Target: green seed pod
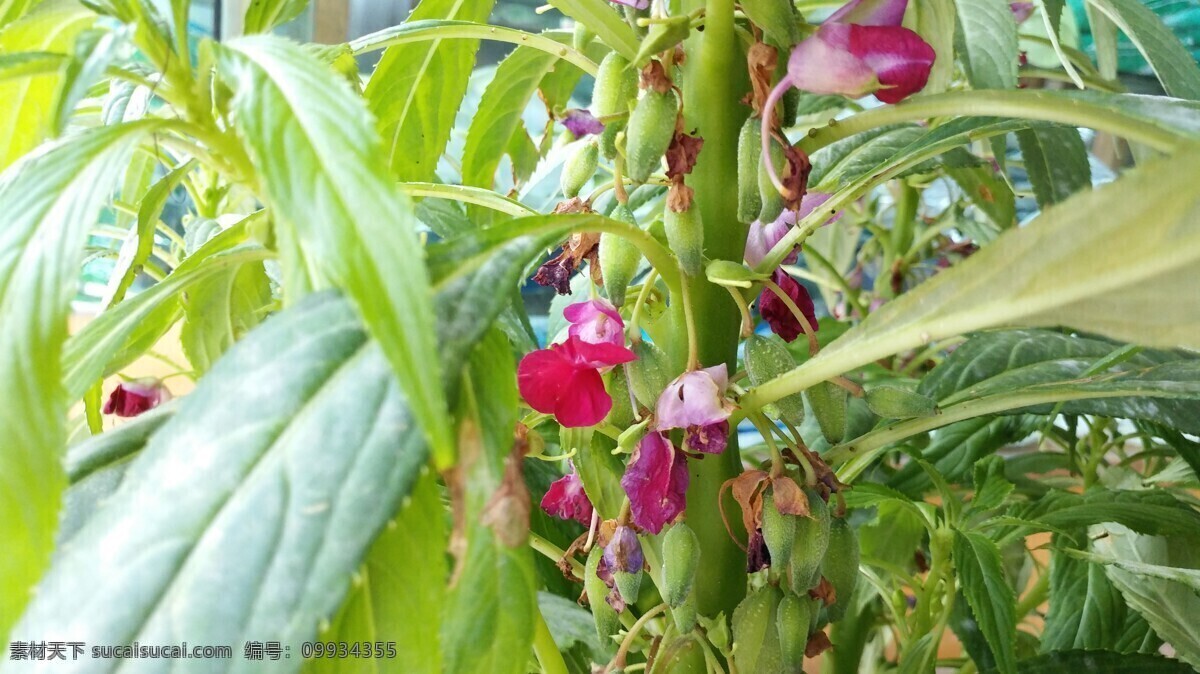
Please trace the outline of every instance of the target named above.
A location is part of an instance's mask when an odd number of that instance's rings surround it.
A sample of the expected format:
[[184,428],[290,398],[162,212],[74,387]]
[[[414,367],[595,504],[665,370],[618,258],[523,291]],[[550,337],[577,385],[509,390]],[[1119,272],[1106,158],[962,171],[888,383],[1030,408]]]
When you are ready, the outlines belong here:
[[795,532],[788,571],[790,584],[794,593],[803,596],[805,592],[819,581],[822,561],[826,554],[830,538],[831,520],[828,505],[814,489],[804,489],[808,500],[810,513],[809,517],[796,517]]
[[776,622],[778,604],[781,597],[778,589],[769,584],[746,596],[735,610],[732,618],[733,646],[733,660],[739,672],[755,673],[780,672],[782,665],[782,659]]
[[682,212],[676,212],[667,207],[664,213],[664,226],[670,248],[679,259],[683,271],[690,276],[696,276],[701,273],[703,266],[703,246],[704,232],[698,209],[694,207]]
[[749,117],[739,133],[738,150],[738,220],[744,224],[749,224],[757,218],[762,208],[762,199],[759,188],[759,167],[761,156],[761,121],[754,117]]
[[633,344],[631,349],[638,358],[630,364],[630,383],[635,396],[639,403],[650,409],[654,409],[659,395],[666,387],[669,382],[668,372],[669,368],[668,358],[665,352],[653,343],[644,340]]
[[691,591],[699,564],[700,546],[696,534],[682,521],[672,526],[662,538],[662,566],[663,584],[662,589],[663,599],[672,607],[681,606]]
[[586,562],[584,583],[599,638],[602,645],[609,651],[612,644],[611,637],[619,632],[621,626],[619,616],[615,610],[609,605],[605,599],[609,590],[605,583],[598,576],[598,566],[603,555],[603,548],[597,544],[590,552]]
[[663,19],[649,27],[646,37],[642,42],[639,51],[634,60],[634,64],[639,67],[644,66],[653,55],[667,50],[684,41],[690,33],[691,16],[681,15]]
[[[593,91],[593,109],[596,116],[603,117],[627,112],[631,103],[636,99],[638,75],[636,71],[630,67],[629,61],[615,52],[611,52],[600,63]],[[617,134],[625,128],[625,119],[606,121],[604,130],[600,136],[600,147],[602,155],[612,161],[617,155],[615,143]]]
[[806,390],[804,394],[826,440],[832,444],[838,444],[845,438],[849,400],[847,391],[833,383],[826,381],[815,385]]
[[858,541],[853,529],[845,519],[835,518],[832,523],[829,538],[829,544],[822,565],[822,574],[830,582],[836,594],[836,602],[827,607],[830,622],[835,622],[844,616],[858,581],[860,552]]
[[901,387],[889,385],[881,385],[872,388],[866,392],[865,401],[870,410],[881,417],[892,419],[903,419],[936,414],[937,406],[934,400],[917,392]]
[[613,574],[616,587],[626,604],[634,604],[639,599],[644,572],[640,570],[636,572],[617,571]]
[[617,428],[627,428],[634,422],[633,411],[629,402],[629,387],[626,375],[626,370],[622,367],[615,367],[611,372],[605,375],[607,382],[607,389],[613,400],[613,404],[608,414],[605,418],[605,422],[611,424]]
[[599,149],[595,140],[583,144],[564,163],[561,175],[561,186],[563,194],[568,198],[574,198],[592,177],[597,169],[599,160]]
[[781,513],[774,503],[774,497],[772,493],[766,493],[763,498],[762,507],[762,533],[772,561],[772,574],[785,567],[792,554],[797,516]]
[[584,51],[594,38],[596,34],[583,22],[575,21],[572,43],[573,48],[578,51]]
[[674,134],[676,118],[678,113],[678,99],[673,89],[663,93],[648,89],[640,98],[629,119],[626,134],[626,174],[637,183],[645,183],[660,164]]
[[782,128],[789,128],[795,125],[798,117],[799,107],[801,96],[801,91],[797,88],[789,88],[783,97],[782,102],[783,106],[781,120],[781,124]]
[[[745,343],[744,360],[747,373],[752,384],[757,386],[795,368],[796,364],[792,354],[776,336],[762,336],[756,334],[747,339]],[[791,394],[772,403],[781,418],[798,428],[804,421],[804,406],[801,394]]]
[[802,672],[803,660],[814,609],[814,601],[808,597],[798,597],[794,595],[785,595],[779,604],[776,622],[784,668],[784,672]]
[[[642,256],[637,246],[621,236],[605,232],[600,235],[599,260],[605,289],[611,302],[619,308],[624,304],[627,289],[637,272]],[[636,225],[633,215],[625,205],[617,204],[610,216],[611,218]]]
[[[765,223],[774,222],[784,210],[785,206],[783,198],[770,179],[765,159],[759,163],[758,172],[758,187],[762,205],[758,215],[758,221]],[[782,171],[785,164],[785,158],[783,150],[777,142],[771,142],[771,151],[772,163],[778,175]]]
[[688,634],[694,629],[697,623],[697,613],[695,593],[694,591],[687,595],[682,603],[671,610],[676,627],[680,634]]

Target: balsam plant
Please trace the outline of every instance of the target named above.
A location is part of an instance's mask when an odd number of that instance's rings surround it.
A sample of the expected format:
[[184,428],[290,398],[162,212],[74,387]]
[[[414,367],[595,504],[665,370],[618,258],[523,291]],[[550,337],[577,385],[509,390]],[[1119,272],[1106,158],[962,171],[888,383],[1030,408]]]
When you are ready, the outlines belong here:
[[[187,664],[205,671],[588,672],[1187,671],[1200,665],[1197,473],[1200,468],[1200,288],[1200,72],[1178,39],[1138,0],[1087,0],[1096,62],[1066,42],[1061,0],[854,0],[838,8],[781,0],[551,1],[577,28],[536,34],[486,24],[493,0],[422,0],[406,23],[343,45],[300,45],[264,33],[303,10],[296,0],[250,2],[246,36],[219,43],[187,34],[188,0],[5,0],[0,17],[0,630],[8,643],[56,641],[106,645],[283,643],[279,660],[73,660],[63,671],[163,671]],[[66,325],[83,260],[115,259],[98,316],[72,335]],[[175,379],[104,383],[176,333],[188,358]],[[1096,187],[1081,129],[1128,141],[1134,160],[1112,182]],[[1114,68],[1118,32],[1142,51],[1166,95],[1125,94]],[[463,104],[480,40],[515,44],[470,105]],[[543,337],[534,328],[519,289],[528,278],[557,290]],[[51,670],[10,645],[0,671]],[[186,192],[183,234],[163,222],[169,196]],[[346,658],[304,658],[312,641],[350,644]],[[1058,63],[1033,67],[1021,55],[1036,45]],[[380,64],[362,77],[354,57],[377,52]],[[1047,38],[1027,35],[1021,21],[1043,22]],[[526,127],[527,110],[543,111],[544,127]],[[196,389],[167,401],[184,376]]]

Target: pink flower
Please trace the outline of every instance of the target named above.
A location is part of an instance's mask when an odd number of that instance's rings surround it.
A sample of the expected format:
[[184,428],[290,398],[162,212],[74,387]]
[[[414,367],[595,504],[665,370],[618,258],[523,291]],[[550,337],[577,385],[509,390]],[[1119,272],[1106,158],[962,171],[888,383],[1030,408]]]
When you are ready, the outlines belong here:
[[112,392],[103,409],[104,414],[114,414],[120,417],[135,417],[171,399],[170,393],[161,381],[155,378],[146,378],[120,383]]
[[908,0],[853,0],[833,14],[812,36],[799,43],[793,50],[788,61],[788,71],[768,96],[762,121],[763,152],[772,181],[778,188],[781,184],[770,160],[770,148],[773,110],[791,86],[817,94],[836,94],[859,98],[873,92],[884,103],[896,103],[925,87],[936,53],[918,34],[901,26]]
[[572,304],[564,309],[564,316],[571,324],[568,334],[585,342],[596,344],[610,344],[623,347],[625,341],[623,320],[615,307],[605,299],[594,299],[589,301]]
[[[745,248],[744,259],[750,266],[756,266],[765,258],[767,254],[787,233],[797,222],[807,216],[827,201],[832,195],[824,193],[809,192],[802,197],[799,210],[795,212],[785,209],[774,222],[764,224],[756,220],[750,225]],[[796,261],[796,254],[794,250],[783,262],[790,265]],[[836,216],[831,217],[827,222],[832,222],[841,217],[840,211]]]
[[566,520],[575,520],[582,524],[586,527],[590,525],[593,514],[593,507],[585,491],[581,480],[572,465],[570,472],[552,483],[542,499],[540,505],[543,510],[552,516]]
[[724,395],[728,385],[727,367],[722,365],[685,373],[669,384],[660,396],[656,404],[656,428],[661,431],[677,428],[685,428],[685,445],[692,450],[714,454],[721,453],[727,444],[728,420],[735,406]]
[[581,138],[587,135],[599,134],[604,130],[604,125],[588,111],[583,109],[572,109],[567,111],[560,121],[573,135],[577,139]]
[[[772,289],[764,289],[758,300],[759,312],[770,327],[773,332],[789,343],[805,332],[803,327],[792,311]],[[815,332],[819,329],[813,302],[807,290],[780,268],[773,273],[773,281],[780,286],[801,311]]]
[[601,369],[635,360],[636,356],[627,348],[609,343],[595,344],[571,335],[566,342],[527,354],[520,363],[518,369],[518,383],[521,394],[529,405],[536,411],[553,415],[563,427],[583,427],[592,426],[602,421],[611,409],[613,401],[605,389],[600,373]]
[[1020,24],[1027,20],[1033,13],[1035,9],[1034,3],[1030,2],[1010,2],[1010,9],[1014,16],[1016,23]]
[[686,492],[689,482],[685,455],[677,450],[662,433],[652,432],[645,435],[636,448],[621,480],[621,484],[630,500],[633,523],[645,530],[656,534],[660,532],[665,524],[673,520],[684,510]]

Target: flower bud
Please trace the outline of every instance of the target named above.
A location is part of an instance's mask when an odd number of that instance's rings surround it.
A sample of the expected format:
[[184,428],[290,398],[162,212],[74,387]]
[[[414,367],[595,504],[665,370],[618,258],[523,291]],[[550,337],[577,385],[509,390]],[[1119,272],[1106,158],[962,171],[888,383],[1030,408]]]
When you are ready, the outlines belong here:
[[112,392],[103,409],[104,414],[113,414],[120,417],[135,417],[171,399],[170,393],[159,379],[151,377],[119,383]]
[[574,198],[593,176],[598,166],[599,154],[599,147],[595,141],[589,141],[578,148],[564,163],[561,176],[561,188],[564,195],[568,198]]
[[644,557],[637,535],[631,527],[624,525],[618,525],[609,544],[605,547],[603,561],[611,571],[618,591],[626,604],[632,604],[638,600],[643,575]]
[[795,517],[794,536],[788,570],[789,581],[794,593],[802,595],[819,580],[822,562],[829,544],[831,524],[828,505],[815,490],[806,489],[810,513],[808,517]]
[[738,220],[744,224],[748,224],[756,219],[762,209],[762,200],[759,189],[759,168],[761,156],[761,123],[756,117],[749,117],[743,126],[739,135],[738,148]]
[[637,183],[645,183],[654,171],[658,168],[674,134],[679,100],[673,89],[662,94],[652,89],[644,92],[630,116],[626,136],[626,174]]
[[662,540],[662,569],[663,583],[662,590],[663,598],[671,607],[677,607],[683,604],[692,590],[700,558],[700,548],[698,538],[686,523],[680,522],[671,527]]

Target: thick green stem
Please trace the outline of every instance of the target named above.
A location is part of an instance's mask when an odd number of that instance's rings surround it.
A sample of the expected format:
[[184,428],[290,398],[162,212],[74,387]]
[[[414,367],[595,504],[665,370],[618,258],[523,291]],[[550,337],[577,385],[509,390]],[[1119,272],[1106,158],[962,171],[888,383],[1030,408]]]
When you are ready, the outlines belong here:
[[[738,221],[736,211],[737,157],[737,137],[749,109],[739,101],[748,89],[744,53],[734,33],[734,0],[682,0],[678,11],[688,13],[705,8],[705,28],[685,42],[686,60],[683,66],[683,98],[686,130],[696,130],[705,142],[694,171],[686,181],[695,191],[694,209],[698,207],[704,229],[704,253],[708,259],[742,260],[746,230]],[[703,558],[696,585],[700,612],[709,616],[724,610],[728,616],[744,594],[744,554],[726,534],[719,510],[720,485],[742,470],[735,434],[725,453],[690,462],[691,482],[688,493],[687,521],[700,539]],[[688,279],[690,297],[697,319],[698,357],[703,367],[724,363],[734,372],[742,313],[725,290],[702,277]],[[736,506],[730,498],[725,508],[734,513]]]

